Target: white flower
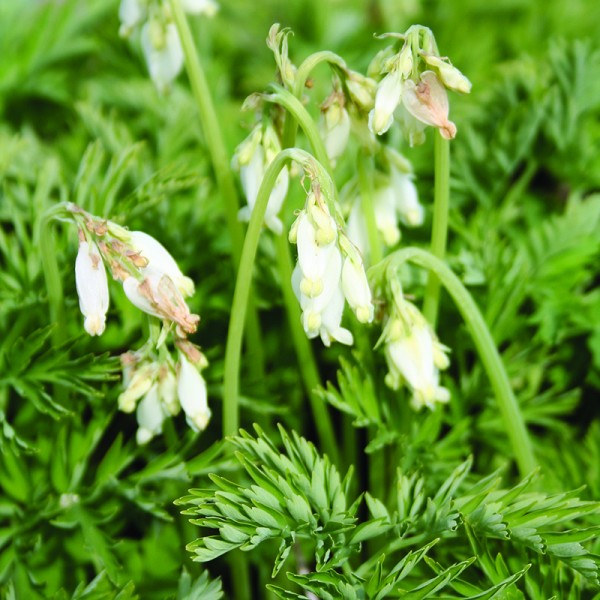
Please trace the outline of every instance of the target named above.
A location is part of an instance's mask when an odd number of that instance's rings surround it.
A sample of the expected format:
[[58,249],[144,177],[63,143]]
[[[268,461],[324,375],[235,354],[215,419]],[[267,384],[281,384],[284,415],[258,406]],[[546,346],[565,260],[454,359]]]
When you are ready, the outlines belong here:
[[155,383],[149,390],[138,405],[136,412],[136,416],[138,423],[138,429],[136,433],[136,440],[139,445],[147,444],[153,437],[162,432],[163,423],[167,415],[159,397],[158,387]]
[[183,51],[176,27],[173,23],[164,23],[157,20],[150,20],[143,25],[141,35],[141,44],[151,78],[160,93],[165,93],[182,68],[184,60]]
[[157,371],[157,367],[156,363],[146,363],[135,369],[133,373],[126,383],[126,389],[119,395],[118,404],[120,410],[127,413],[131,413],[135,409],[137,401],[148,392],[155,382]]
[[321,135],[323,139],[327,154],[333,167],[337,160],[343,153],[348,143],[350,132],[350,118],[346,109],[338,102],[333,102],[322,112],[321,125]]
[[209,422],[211,416],[211,412],[207,403],[207,390],[205,381],[196,367],[182,354],[180,355],[178,381],[177,386],[179,401],[182,408],[186,415],[186,420],[189,426],[196,432],[204,430]]
[[[397,210],[397,198],[393,187],[389,184],[380,187],[375,190],[372,198],[376,227],[382,238],[385,245],[389,247],[394,246],[401,239],[401,233],[397,223],[398,219]],[[358,195],[354,200],[348,220],[347,230],[348,236],[364,257],[368,257],[370,253],[370,248],[361,199]]]
[[343,293],[348,303],[355,312],[357,319],[362,323],[369,323],[373,321],[374,315],[374,307],[372,301],[372,294],[367,279],[363,264],[358,262],[350,256],[346,256],[343,264],[341,277]]
[[119,8],[119,17],[121,24],[119,31],[119,35],[122,37],[128,37],[136,26],[144,20],[147,12],[145,3],[140,0],[121,0]]
[[158,389],[160,398],[165,408],[170,415],[175,416],[180,412],[180,406],[177,394],[177,380],[171,369],[165,365],[158,374]]
[[386,132],[390,127],[393,121],[394,112],[400,103],[402,98],[403,90],[403,80],[402,75],[398,69],[394,69],[385,76],[378,86],[375,98],[375,103],[374,108],[370,111],[368,125],[370,130],[375,134],[380,135]]
[[310,214],[305,210],[298,215],[296,226],[296,235],[298,254],[298,264],[301,270],[303,277],[299,287],[305,295],[312,296],[320,294],[323,289],[323,276],[328,266],[330,254],[334,251],[337,235],[335,221],[327,214],[323,213],[324,218],[319,226],[314,221],[312,214],[319,214],[314,211]]
[[446,349],[438,341],[430,326],[414,305],[404,301],[403,306],[404,316],[400,319],[395,316],[388,325],[388,331],[385,350],[389,371],[385,382],[396,390],[402,381],[406,382],[413,392],[412,405],[417,410],[424,407],[433,408],[436,402],[445,403],[449,401],[450,395],[447,389],[439,385],[439,370],[448,366],[449,362],[445,353]]
[[352,334],[346,329],[341,327],[344,304],[344,296],[340,281],[342,265],[341,253],[338,247],[332,244],[330,250],[325,258],[326,262],[321,281],[321,288],[318,294],[309,295],[303,292],[303,284],[306,280],[302,271],[300,262],[298,262],[292,276],[292,286],[302,308],[302,324],[309,339],[320,336],[325,346],[330,346],[332,340],[349,345],[353,343]]
[[177,324],[178,334],[184,337],[186,333],[195,333],[200,317],[191,313],[180,292],[169,276],[160,271],[147,267],[144,273],[144,277],[141,282],[133,277],[127,277],[123,282],[123,289],[129,300],[142,311],[159,318],[172,321]]
[[[275,131],[271,125],[264,127],[260,124],[253,131],[237,148],[233,161],[233,167],[239,169],[241,182],[246,198],[248,206],[241,209],[238,214],[239,219],[245,221],[249,220],[255,205],[258,193],[266,170],[276,155],[282,150]],[[288,170],[286,166],[279,174],[269,197],[264,219],[265,225],[275,233],[279,235],[283,229],[283,225],[278,217],[279,212],[287,194],[289,182]]]
[[391,170],[391,181],[396,197],[396,206],[398,214],[403,223],[411,227],[417,227],[423,224],[424,218],[424,210],[418,199],[418,193],[411,174],[398,172],[395,168]]
[[[132,247],[144,257],[148,260],[148,268],[161,272],[170,277],[184,297],[191,296],[194,292],[194,284],[192,280],[184,275],[179,268],[175,260],[172,256],[161,243],[151,236],[142,231],[133,231],[129,233],[129,241]],[[146,272],[147,268],[140,268],[142,275]]]
[[79,247],[75,265],[76,286],[79,299],[80,310],[85,318],[84,327],[87,333],[93,336],[102,334],[105,329],[106,313],[108,309],[109,301],[108,283],[104,264],[96,245],[81,240]]
[[181,0],[182,9],[189,14],[204,14],[209,17],[213,17],[219,10],[219,4],[213,0]]
[[456,127],[454,123],[448,120],[449,106],[446,89],[433,71],[426,71],[421,74],[420,81],[416,84],[411,80],[407,80],[404,87],[403,104],[407,111],[415,118],[425,124],[438,128],[442,136],[446,139],[453,139],[456,134]]

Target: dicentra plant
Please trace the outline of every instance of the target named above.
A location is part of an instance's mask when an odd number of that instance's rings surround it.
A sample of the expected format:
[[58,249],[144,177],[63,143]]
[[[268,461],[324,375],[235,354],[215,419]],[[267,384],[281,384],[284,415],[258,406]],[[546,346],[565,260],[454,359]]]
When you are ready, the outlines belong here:
[[[488,116],[480,129],[449,120],[452,95],[471,93],[471,83],[438,47],[432,30],[420,25],[375,37],[380,47],[361,72],[333,51],[319,49],[295,64],[291,30],[273,24],[266,39],[276,64],[276,79],[242,103],[247,137],[232,144],[188,19],[194,15],[215,16],[220,7],[211,0],[120,0],[119,31],[146,65],[154,90],[145,80],[113,93],[122,106],[143,106],[142,123],[126,124],[88,101],[76,108],[93,141],[67,135],[64,153],[52,154],[34,137],[6,138],[2,176],[8,228],[0,238],[5,293],[4,323],[17,316],[2,342],[2,486],[5,490],[0,578],[8,598],[274,598],[373,599],[394,598],[600,598],[597,547],[600,443],[595,419],[578,451],[576,427],[568,423],[579,400],[576,379],[569,375],[578,336],[589,341],[588,364],[599,367],[598,327],[593,323],[600,201],[585,188],[570,196],[566,213],[535,224],[541,208],[526,195],[540,167],[560,170],[551,156],[528,157],[521,148],[561,139],[548,115],[580,115],[564,92],[575,65],[600,74],[599,56],[582,45],[552,51],[547,97],[531,92],[526,108],[547,107],[507,133]],[[517,109],[518,74],[507,89],[496,89],[487,107]],[[77,337],[75,290],[85,332],[94,339]],[[191,111],[200,119],[201,138],[188,134]],[[47,306],[44,316],[28,314],[18,303]],[[89,83],[88,95],[103,98],[105,83]],[[185,69],[192,93],[174,84]],[[592,150],[581,150],[578,161],[592,160]],[[193,561],[206,563],[207,572],[194,571]],[[597,372],[585,384],[598,387]],[[40,167],[33,177],[23,165]],[[144,214],[156,210],[159,224]],[[193,166],[199,145],[202,163]]]

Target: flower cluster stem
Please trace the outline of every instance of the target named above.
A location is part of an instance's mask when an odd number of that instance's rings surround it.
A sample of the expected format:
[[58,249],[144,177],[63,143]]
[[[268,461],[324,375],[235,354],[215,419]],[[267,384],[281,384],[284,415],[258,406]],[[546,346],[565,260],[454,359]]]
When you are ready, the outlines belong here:
[[253,268],[264,218],[270,194],[280,172],[299,150],[295,149],[281,151],[271,163],[267,169],[257,195],[243,246],[234,293],[226,347],[224,371],[224,388],[223,431],[224,435],[231,435],[236,434],[239,426],[239,417],[238,404],[240,363],[242,339],[252,278]]
[[[439,259],[443,259],[446,251],[449,211],[450,144],[448,140],[442,137],[436,129],[435,133],[434,152],[435,181],[434,186],[434,208],[430,252]],[[423,314],[430,324],[435,328],[437,320],[441,287],[438,276],[430,270],[425,291]]]
[[293,267],[289,251],[289,245],[285,235],[279,235],[276,240],[278,269],[282,283],[282,292],[292,338],[292,342],[296,352],[302,381],[310,402],[313,418],[321,446],[335,464],[339,464],[339,454],[331,420],[326,403],[315,393],[321,381],[310,343],[301,325],[301,314],[298,302],[290,285]]
[[383,256],[382,247],[379,234],[377,229],[376,218],[373,199],[373,162],[372,157],[365,152],[361,152],[358,158],[358,170],[359,184],[361,199],[361,205],[366,227],[369,246],[371,264],[376,264],[382,260]]
[[405,262],[409,261],[426,268],[436,276],[452,297],[466,324],[476,347],[495,394],[504,424],[511,443],[520,472],[522,476],[528,475],[537,466],[528,432],[516,398],[512,390],[506,370],[491,334],[478,307],[470,294],[458,278],[442,260],[428,252],[419,248],[409,247],[395,252],[370,270],[370,276],[377,278],[377,274],[382,269],[396,268]]
[[54,324],[52,335],[52,341],[55,347],[63,343],[66,330],[66,322],[64,306],[63,291],[61,277],[56,257],[56,246],[52,224],[55,215],[54,211],[49,211],[45,217],[41,219],[39,229],[39,241],[41,257],[48,298],[50,313],[50,322]]
[[[212,98],[210,89],[196,50],[192,34],[181,4],[180,0],[170,0],[174,19],[181,41],[185,58],[185,63],[191,87],[197,106],[208,150],[210,154],[215,176],[225,207],[225,214],[232,247],[232,256],[235,267],[239,268],[241,257],[244,234],[243,228],[237,217],[239,206],[238,195],[230,165],[227,151]],[[246,321],[246,341],[249,349],[248,358],[251,363],[251,368],[257,380],[265,381],[264,357],[259,320],[252,291],[249,289],[248,306],[248,317]]]

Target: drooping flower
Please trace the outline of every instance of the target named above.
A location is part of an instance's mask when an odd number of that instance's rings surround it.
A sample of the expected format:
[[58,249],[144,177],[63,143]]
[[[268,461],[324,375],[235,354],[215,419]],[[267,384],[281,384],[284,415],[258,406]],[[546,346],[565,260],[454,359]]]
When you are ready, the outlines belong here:
[[[239,169],[242,186],[248,205],[240,210],[238,216],[240,220],[249,221],[256,202],[258,192],[267,168],[275,157],[281,150],[281,145],[272,124],[264,125],[258,125],[246,139],[237,147],[233,162],[233,167]],[[289,182],[288,170],[286,166],[279,174],[269,197],[264,219],[266,226],[277,234],[281,234],[283,227],[278,215],[287,194]]]
[[136,433],[136,440],[139,445],[143,445],[147,443],[154,437],[162,432],[163,424],[167,414],[159,396],[158,387],[155,383],[145,395],[138,405],[136,412],[136,416],[138,424],[138,429]]
[[85,318],[84,327],[87,333],[93,336],[102,334],[105,330],[106,314],[109,304],[109,295],[108,284],[105,267],[98,249],[95,244],[80,240],[75,266],[76,287],[79,298],[80,310]]
[[410,47],[406,42],[401,51],[393,57],[383,61],[383,69],[386,74],[377,86],[374,107],[369,114],[369,128],[375,135],[380,135],[388,131],[394,119],[394,112],[403,99],[404,87],[413,67],[413,62]]
[[156,378],[158,371],[158,365],[154,362],[146,362],[134,368],[132,373],[124,377],[124,382],[125,390],[119,395],[118,402],[119,409],[126,413],[130,413],[134,411],[139,400],[141,398],[147,394],[151,387],[155,385]]
[[146,4],[140,0],[121,0],[119,8],[119,17],[121,24],[119,31],[119,35],[122,37],[127,37],[131,34],[135,27],[141,23],[146,18],[147,12]]
[[343,153],[348,143],[350,132],[350,118],[344,104],[344,98],[343,94],[334,92],[326,101],[322,107],[320,126],[321,135],[323,139],[326,151],[332,166],[335,166],[337,160]]
[[354,310],[358,320],[362,323],[369,323],[373,321],[374,315],[374,307],[372,301],[372,295],[362,263],[358,263],[355,257],[348,255],[344,260],[341,277],[343,293],[352,309]]
[[445,139],[453,139],[456,134],[456,127],[454,123],[448,120],[449,106],[447,92],[433,71],[426,71],[421,74],[418,84],[411,80],[406,82],[404,91],[403,102],[405,108],[413,117],[422,123],[436,127]]
[[148,263],[147,268],[141,268],[142,275],[149,269],[161,272],[170,277],[184,297],[191,296],[194,292],[194,285],[193,281],[182,273],[173,257],[161,243],[153,237],[142,231],[131,231],[129,234],[129,240],[132,247],[139,252],[141,256],[147,259]]
[[179,361],[179,371],[177,379],[177,389],[179,402],[186,416],[186,420],[189,426],[196,432],[204,430],[209,422],[211,415],[211,411],[209,407],[208,408],[206,383],[197,367],[190,362],[182,352]]
[[408,173],[404,173],[392,168],[390,174],[392,187],[396,198],[396,207],[398,216],[403,223],[410,227],[417,227],[422,225],[424,220],[424,208],[419,202],[417,189],[414,183],[412,174]]
[[183,67],[184,57],[183,51],[175,24],[156,19],[151,19],[142,26],[141,37],[141,43],[151,79],[160,93],[166,92]]
[[[291,242],[297,244],[298,254],[298,261],[292,276],[292,286],[302,308],[302,325],[309,339],[319,336],[327,347],[334,341],[350,345],[354,342],[351,332],[341,326],[344,306],[346,298],[361,322],[369,322],[372,318],[373,308],[360,253],[341,229],[338,235],[338,227],[320,193],[318,186],[307,195],[306,206],[299,214],[291,229],[289,237]],[[352,262],[344,281],[342,274],[342,265],[344,260]]]
[[[372,203],[376,227],[385,246],[392,247],[398,243],[401,237],[401,231],[398,225],[399,221],[410,227],[416,227],[422,225],[424,218],[424,210],[418,199],[418,194],[411,173],[401,171],[392,164],[388,174],[381,174],[372,196]],[[347,228],[348,236],[360,251],[363,256],[368,257],[370,253],[370,249],[362,201],[356,185],[350,185],[344,192],[352,203]]]
[[177,333],[183,337],[188,333],[195,333],[200,318],[191,312],[177,287],[170,277],[162,272],[148,267],[145,271],[141,281],[134,277],[127,277],[123,282],[123,289],[129,300],[141,310],[152,316],[172,321],[177,324]]
[[398,389],[405,382],[412,391],[411,405],[417,410],[426,407],[432,409],[436,403],[447,403],[450,398],[449,391],[439,384],[440,370],[445,368],[450,364],[446,355],[447,350],[438,340],[431,328],[416,306],[403,299],[397,313],[392,315],[384,333],[385,339],[385,355],[389,370],[386,380],[387,384],[394,389]]

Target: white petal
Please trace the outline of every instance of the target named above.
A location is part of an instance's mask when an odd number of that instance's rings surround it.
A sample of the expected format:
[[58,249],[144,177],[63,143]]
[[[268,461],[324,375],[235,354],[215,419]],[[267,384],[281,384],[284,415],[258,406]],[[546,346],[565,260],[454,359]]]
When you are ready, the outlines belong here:
[[[297,234],[298,260],[304,277],[313,280],[318,280],[322,278],[324,272],[327,267],[328,256],[335,245],[335,239],[330,243],[322,245],[317,243],[317,239],[318,231],[312,220],[304,210],[298,217]],[[335,222],[329,217],[332,228],[335,230]]]
[[139,0],[121,0],[119,8],[119,17],[121,24],[119,31],[119,34],[123,37],[129,36],[134,27],[143,21],[146,15],[146,6]]
[[446,90],[433,71],[426,71],[422,73],[420,82],[416,85],[411,79],[407,82],[402,100],[405,107],[415,118],[424,123],[438,128],[442,136],[447,139],[453,139],[456,134],[456,127],[454,123],[448,120],[449,104]]
[[139,427],[136,434],[136,439],[138,444],[142,445],[148,442],[156,435],[162,432],[163,423],[166,416],[166,413],[160,401],[158,391],[157,385],[153,385],[138,405],[136,415]]
[[264,176],[265,167],[264,156],[264,151],[261,145],[257,145],[251,155],[250,160],[240,166],[240,179],[250,211],[253,210],[260,185]]
[[362,264],[358,264],[349,257],[345,257],[341,275],[342,286],[343,292],[350,306],[354,310],[359,321],[363,323],[371,323],[374,317],[374,307],[372,303],[372,296],[364,268]]
[[399,72],[393,71],[385,76],[378,86],[375,98],[375,104],[373,109],[369,114],[369,129],[375,134],[380,135],[386,132],[390,127],[393,121],[393,113],[401,101],[403,90],[403,83]]
[[[155,21],[149,21],[143,26],[141,36],[141,44],[151,78],[160,93],[166,92],[183,67],[184,57],[183,51],[176,27],[173,23],[164,25]],[[162,32],[158,31],[158,27],[162,27]],[[160,35],[163,39],[159,40]]]
[[[148,267],[161,272],[169,276],[176,285],[180,292],[185,296],[191,296],[194,292],[194,285],[193,281],[182,273],[173,257],[161,243],[153,237],[142,231],[133,231],[129,233],[130,237],[130,242],[134,249],[139,252],[142,256],[148,260]],[[144,275],[148,268],[141,268],[141,271]]]
[[184,11],[190,14],[204,14],[212,18],[219,10],[219,4],[213,0],[181,0],[181,4]]
[[91,335],[100,335],[104,332],[109,300],[108,284],[105,267],[96,245],[83,241],[79,245],[75,266],[76,287],[79,298],[80,309],[85,318],[84,325],[85,330]]
[[332,340],[348,345],[353,344],[353,337],[350,331],[341,327],[341,323],[344,306],[344,296],[339,282],[321,315],[322,321],[319,333],[324,344],[329,346]]
[[396,209],[396,199],[394,190],[392,186],[388,185],[380,188],[375,191],[373,198],[375,217],[377,228],[382,235],[384,243],[388,246],[393,246],[400,240],[401,234],[397,224]]
[[321,124],[321,134],[323,138],[327,154],[332,164],[335,165],[337,158],[342,155],[348,143],[350,132],[350,119],[348,113],[345,108],[341,107],[337,104],[333,104],[324,115]]
[[178,376],[178,395],[180,404],[186,415],[186,419],[189,426],[195,431],[200,431],[205,429],[211,417],[211,412],[207,403],[207,392],[206,383],[197,368],[188,361],[182,353],[180,356],[180,368]]
[[416,227],[422,225],[424,220],[424,210],[418,199],[418,193],[415,185],[410,175],[397,172],[393,169],[392,176],[392,182],[396,197],[396,204],[401,221],[411,227]]
[[147,297],[142,294],[139,289],[140,282],[135,277],[128,277],[123,282],[123,288],[126,295],[132,304],[147,314],[160,318],[164,318],[164,315],[161,314],[150,301]]

